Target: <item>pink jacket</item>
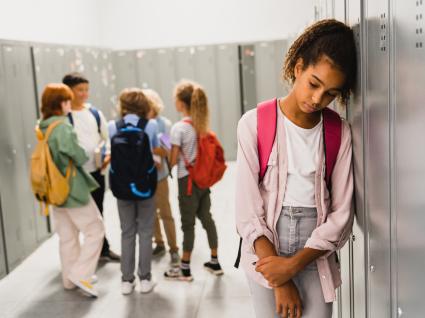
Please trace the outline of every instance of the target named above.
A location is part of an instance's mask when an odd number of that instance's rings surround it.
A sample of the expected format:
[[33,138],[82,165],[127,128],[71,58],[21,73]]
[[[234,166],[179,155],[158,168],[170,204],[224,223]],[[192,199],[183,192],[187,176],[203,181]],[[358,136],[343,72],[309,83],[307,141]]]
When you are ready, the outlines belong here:
[[[259,163],[257,149],[257,111],[253,109],[245,114],[239,121],[238,128],[237,176],[236,187],[236,220],[237,230],[243,241],[241,255],[241,265],[249,277],[265,287],[269,288],[268,283],[261,274],[255,271],[255,267],[252,263],[258,260],[253,247],[254,241],[261,236],[267,237],[274,245],[277,252],[279,248],[279,241],[276,229],[276,224],[281,213],[286,183],[288,166],[285,132],[283,128],[283,116],[279,108],[278,115],[277,132],[268,164],[267,172],[259,185]],[[335,289],[341,285],[341,279],[340,270],[335,251],[341,248],[347,240],[351,231],[354,215],[351,208],[353,190],[352,155],[351,133],[348,123],[343,121],[342,129],[341,144],[332,176],[332,200],[331,202],[324,178],[325,162],[322,140],[319,149],[319,160],[315,180],[315,197],[319,223],[304,247],[330,251],[323,256],[316,260],[324,296],[326,302],[333,302],[336,298]]]

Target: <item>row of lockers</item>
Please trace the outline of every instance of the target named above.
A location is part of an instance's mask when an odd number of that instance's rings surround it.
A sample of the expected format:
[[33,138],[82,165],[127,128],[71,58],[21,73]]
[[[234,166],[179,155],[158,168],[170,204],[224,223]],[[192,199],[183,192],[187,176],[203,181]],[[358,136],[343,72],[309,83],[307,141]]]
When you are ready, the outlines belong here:
[[0,42],[0,107],[2,115],[0,129],[0,196],[1,200],[0,221],[0,278],[15,267],[45,239],[50,235],[48,220],[38,215],[39,207],[33,198],[28,180],[29,171],[28,162],[35,145],[34,126],[39,115],[38,109],[41,93],[47,83],[60,82],[65,72],[78,71],[89,77],[91,92],[90,102],[103,111],[107,119],[113,119],[117,116],[116,102],[118,93],[125,87],[134,87],[151,88],[157,90],[163,98],[166,105],[164,114],[173,121],[177,121],[179,117],[175,110],[172,96],[174,87],[179,80],[183,78],[195,80],[205,87],[208,96],[211,110],[211,124],[222,142],[228,160],[235,160],[237,147],[236,134],[237,122],[243,112],[255,106],[258,101],[284,94],[285,90],[280,80],[280,72],[288,41],[276,41],[243,45],[230,44],[210,46],[127,51],[114,52],[110,50],[91,48],[69,47],[56,45],[32,44],[7,41]]

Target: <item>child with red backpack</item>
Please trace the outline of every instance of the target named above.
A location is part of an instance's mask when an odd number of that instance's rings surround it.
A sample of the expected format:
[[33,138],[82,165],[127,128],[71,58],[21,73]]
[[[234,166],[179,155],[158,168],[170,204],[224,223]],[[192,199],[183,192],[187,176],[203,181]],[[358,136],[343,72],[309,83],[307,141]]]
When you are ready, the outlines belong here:
[[170,270],[164,274],[166,278],[187,281],[193,281],[190,268],[190,261],[194,243],[195,233],[195,221],[197,216],[206,231],[211,252],[211,259],[204,264],[204,268],[215,275],[222,275],[223,271],[219,263],[217,252],[218,243],[216,227],[210,211],[211,205],[209,188],[222,177],[226,168],[224,160],[223,150],[214,134],[209,129],[209,114],[207,97],[202,87],[195,83],[188,81],[182,81],[176,86],[174,94],[177,111],[183,114],[183,119],[172,126],[171,141],[172,147],[170,157],[170,163],[171,167],[177,164],[179,201],[183,234],[183,253],[180,268]]
[[247,275],[257,317],[311,317],[330,318],[332,314],[332,303],[335,299],[335,289],[342,284],[336,251],[344,245],[351,230],[353,219],[351,208],[353,181],[351,157],[352,152],[351,137],[349,125],[327,107],[336,97],[345,104],[355,83],[356,67],[356,53],[353,32],[348,26],[335,20],[323,20],[309,27],[292,45],[285,60],[284,77],[294,85],[286,97],[260,103],[257,108],[246,113],[241,119],[238,126],[238,140],[236,202],[236,221],[238,233],[241,237],[240,262]]

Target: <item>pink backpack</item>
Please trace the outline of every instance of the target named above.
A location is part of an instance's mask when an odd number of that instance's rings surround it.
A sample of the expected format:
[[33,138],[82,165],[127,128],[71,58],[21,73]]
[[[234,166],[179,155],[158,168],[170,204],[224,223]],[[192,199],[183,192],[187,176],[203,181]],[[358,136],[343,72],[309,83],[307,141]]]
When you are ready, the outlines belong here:
[[[257,136],[258,152],[260,167],[260,173],[259,180],[262,180],[266,172],[268,162],[276,134],[277,118],[277,98],[257,104]],[[322,112],[323,116],[324,144],[325,155],[326,173],[325,179],[328,189],[331,190],[331,177],[335,165],[341,142],[342,121],[338,113],[326,107]]]
[[[263,102],[257,105],[257,145],[260,168],[259,179],[261,181],[266,173],[267,165],[275,138],[277,125],[277,100],[276,98]],[[342,122],[340,116],[334,111],[328,108],[322,110],[323,118],[323,131],[325,158],[325,164],[326,168],[325,175],[326,184],[329,191],[331,190],[331,178],[341,143]],[[238,268],[240,260],[241,254],[242,238],[240,238],[239,248],[237,258],[234,267]]]

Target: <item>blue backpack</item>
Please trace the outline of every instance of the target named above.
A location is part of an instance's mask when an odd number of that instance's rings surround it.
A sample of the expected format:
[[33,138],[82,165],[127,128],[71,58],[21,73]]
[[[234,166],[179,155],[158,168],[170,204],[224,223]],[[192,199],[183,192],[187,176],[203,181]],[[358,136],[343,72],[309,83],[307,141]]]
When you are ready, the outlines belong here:
[[136,126],[121,120],[116,121],[117,132],[111,139],[111,163],[109,175],[110,177],[110,187],[113,194],[116,198],[123,200],[145,200],[153,197],[155,193],[157,184],[157,170],[154,163],[149,138],[145,131],[147,123],[147,119],[139,119]]

